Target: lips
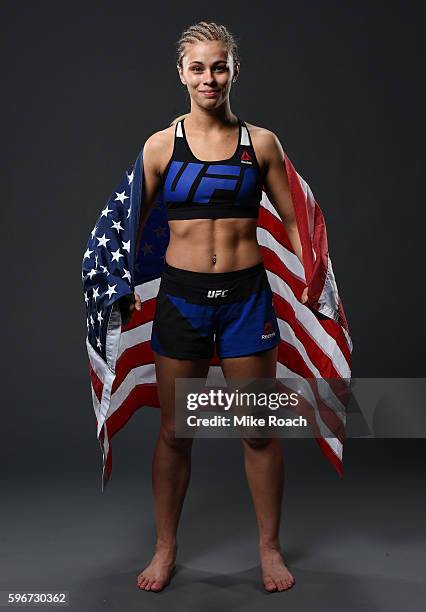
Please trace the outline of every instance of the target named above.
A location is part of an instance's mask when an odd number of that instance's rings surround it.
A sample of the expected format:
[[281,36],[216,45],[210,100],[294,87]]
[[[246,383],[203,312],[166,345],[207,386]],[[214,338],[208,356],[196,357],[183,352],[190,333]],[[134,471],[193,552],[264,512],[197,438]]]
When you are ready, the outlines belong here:
[[214,98],[218,96],[218,92],[214,90],[212,91],[201,91],[202,95],[207,98]]

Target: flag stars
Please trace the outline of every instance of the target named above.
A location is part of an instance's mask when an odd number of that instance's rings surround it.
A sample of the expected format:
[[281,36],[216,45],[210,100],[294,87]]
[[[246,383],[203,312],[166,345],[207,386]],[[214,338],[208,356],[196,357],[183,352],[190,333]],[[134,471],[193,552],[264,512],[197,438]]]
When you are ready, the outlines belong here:
[[123,203],[125,199],[129,199],[128,196],[125,195],[125,191],[124,191],[120,193],[117,193],[116,191],[116,196],[115,201],[119,200],[122,204]]
[[124,257],[124,255],[120,253],[120,249],[115,250],[117,251],[112,251],[111,253],[112,257],[112,261],[116,261],[119,262],[119,258],[122,257]]
[[93,239],[97,230],[98,229],[96,225],[95,226],[92,231],[91,234],[91,238]]
[[164,226],[160,226],[156,228],[155,227],[154,231],[157,236],[157,238],[161,236],[165,236],[166,234],[166,230]]
[[98,348],[101,349],[102,349],[102,345],[100,340],[99,337],[96,337],[96,343]]
[[132,182],[134,177],[134,171],[132,170],[131,174],[127,174],[127,175],[129,186]]
[[98,311],[97,313],[97,317],[99,324],[101,324],[103,320],[104,320],[102,316],[101,311]]
[[97,237],[98,243],[97,247],[102,246],[106,247],[107,245],[106,243],[111,240],[108,238],[106,238],[105,232],[104,235],[101,237]]
[[113,221],[112,224],[111,229],[114,229],[118,231],[124,231],[124,229],[121,225],[121,222],[119,221]]
[[99,296],[99,286],[97,286],[97,287],[93,289],[93,296],[92,296],[95,301]]
[[94,326],[94,320],[92,315],[91,313],[89,318],[90,322],[90,324],[93,328]]
[[129,206],[128,211],[127,218],[129,218],[131,213],[131,206]]
[[87,292],[84,292],[84,299],[87,306],[89,302],[89,300]]
[[107,204],[107,206],[102,210],[101,216],[103,217],[103,216],[107,217],[108,213],[113,211],[113,209],[109,209]]
[[122,246],[123,244],[122,248],[128,252],[130,253],[130,240],[126,242],[122,241]]
[[91,255],[94,251],[93,250],[89,250],[89,248],[88,247],[84,254],[83,261],[87,258],[90,259]]
[[115,293],[118,293],[115,290],[117,284],[113,285],[108,285],[108,290],[105,292],[107,293],[109,298]]
[[127,279],[130,284],[131,280],[131,276],[129,271],[124,268],[123,267],[124,273],[125,274],[121,277],[124,279]]
[[87,275],[91,280],[95,274],[96,275],[97,272],[96,269],[92,268],[90,271],[90,273],[89,271]]

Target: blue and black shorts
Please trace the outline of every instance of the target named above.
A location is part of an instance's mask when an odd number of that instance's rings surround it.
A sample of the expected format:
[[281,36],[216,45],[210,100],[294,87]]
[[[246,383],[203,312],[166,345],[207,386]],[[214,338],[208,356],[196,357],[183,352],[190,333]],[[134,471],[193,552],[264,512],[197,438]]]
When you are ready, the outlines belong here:
[[193,360],[213,357],[215,341],[217,353],[220,358],[244,356],[271,349],[280,343],[280,337],[278,325],[272,299],[272,293],[263,261],[252,267],[228,272],[210,273],[191,271],[174,267],[165,262],[156,302],[156,309],[152,328],[151,345],[152,349],[159,354],[178,359]]

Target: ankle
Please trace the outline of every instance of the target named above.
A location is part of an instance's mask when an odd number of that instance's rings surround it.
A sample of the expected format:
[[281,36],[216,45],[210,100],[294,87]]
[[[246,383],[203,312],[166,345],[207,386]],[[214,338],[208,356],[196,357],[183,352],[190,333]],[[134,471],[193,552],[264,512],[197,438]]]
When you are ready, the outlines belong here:
[[169,540],[171,539],[164,540],[158,539],[155,546],[157,552],[164,552],[175,553],[177,550],[177,544],[176,540]]
[[278,538],[274,538],[276,539],[260,539],[259,542],[259,548],[261,551],[274,550],[281,552],[281,548],[280,543]]

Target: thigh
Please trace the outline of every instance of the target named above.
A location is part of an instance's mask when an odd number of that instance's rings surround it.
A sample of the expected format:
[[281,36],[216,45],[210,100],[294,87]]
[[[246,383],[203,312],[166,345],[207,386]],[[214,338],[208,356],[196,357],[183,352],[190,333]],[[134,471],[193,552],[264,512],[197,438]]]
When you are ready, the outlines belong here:
[[276,378],[276,369],[278,350],[278,345],[271,349],[244,356],[223,358],[221,360],[221,365],[225,378]]
[[167,356],[161,355],[154,351],[157,385],[157,389],[160,403],[161,415],[161,424],[169,428],[173,428],[175,413],[175,378],[206,378],[208,374],[210,358],[191,360],[174,359]]

